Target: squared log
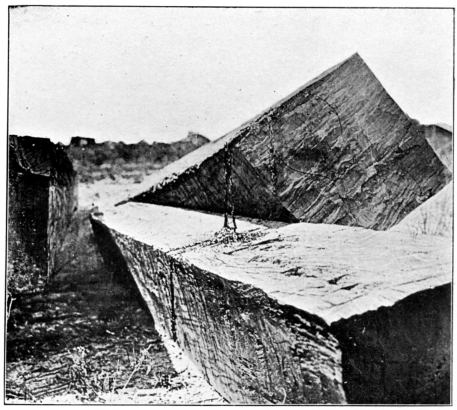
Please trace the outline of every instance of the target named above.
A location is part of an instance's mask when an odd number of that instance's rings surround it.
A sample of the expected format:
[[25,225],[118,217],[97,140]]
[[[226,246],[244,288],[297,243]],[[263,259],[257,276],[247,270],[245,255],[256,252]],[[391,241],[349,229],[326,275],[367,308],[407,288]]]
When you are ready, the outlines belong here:
[[452,251],[449,239],[422,235],[413,238],[408,234],[329,225],[300,223],[272,229],[244,221],[238,222],[239,241],[220,241],[214,234],[224,225],[222,216],[154,205],[130,203],[107,213],[102,220],[92,217],[96,235],[100,232],[114,244],[115,252],[122,255],[154,317],[158,329],[162,336],[173,341],[190,357],[213,387],[230,402],[250,404],[271,403],[450,403],[450,287],[452,268]]
[[50,277],[55,269],[55,256],[65,237],[72,216],[77,206],[77,184],[76,175],[71,163],[62,147],[53,144],[48,138],[20,137],[12,135],[9,138],[9,174],[8,187],[9,191],[8,206],[8,249],[10,262],[19,261],[28,265],[31,270],[34,266],[45,276]]
[[[437,154],[448,164],[434,142],[439,140],[431,135],[438,129],[423,126],[406,115],[390,96],[359,55],[355,54],[308,83],[254,118],[223,137],[193,152],[144,182],[145,190],[129,200],[157,204],[223,212],[233,205],[235,214],[252,217],[255,210],[258,218],[284,220],[284,210],[302,222],[335,224],[385,230],[398,223],[415,208],[442,189],[451,179],[451,173]],[[231,190],[226,178],[227,172],[234,176],[235,189]],[[227,151],[234,161],[227,161]],[[266,208],[265,198],[271,206]]]

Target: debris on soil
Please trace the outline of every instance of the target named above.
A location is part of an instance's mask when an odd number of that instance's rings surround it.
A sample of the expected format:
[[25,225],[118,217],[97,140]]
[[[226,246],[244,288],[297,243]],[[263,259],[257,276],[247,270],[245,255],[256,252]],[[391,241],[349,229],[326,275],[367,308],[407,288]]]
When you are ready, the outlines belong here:
[[63,268],[51,283],[19,297],[13,303],[7,331],[6,397],[7,403],[174,403],[215,403],[223,401],[204,380],[176,372],[163,343],[155,329],[153,319],[132,290],[113,281],[111,273],[107,272],[96,250],[88,218],[89,210],[83,210],[76,214],[68,236],[59,258]]

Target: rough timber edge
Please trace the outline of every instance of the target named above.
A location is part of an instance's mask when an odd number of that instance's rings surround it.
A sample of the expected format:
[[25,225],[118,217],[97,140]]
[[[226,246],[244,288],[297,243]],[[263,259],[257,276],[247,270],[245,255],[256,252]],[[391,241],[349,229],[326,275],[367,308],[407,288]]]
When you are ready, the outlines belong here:
[[[422,126],[425,131],[425,137],[427,142],[441,162],[452,174],[454,174],[453,158],[454,152],[453,141],[453,127],[449,125],[442,123],[436,124],[425,124]],[[449,139],[448,143],[442,144],[436,144],[435,136],[436,130],[443,132],[448,135]],[[450,147],[450,152],[446,152],[446,147]]]
[[453,220],[454,199],[453,192],[454,184],[452,180],[433,196],[425,201],[407,215],[398,223],[387,230],[391,232],[404,232],[413,235],[424,234],[438,236],[448,238],[452,242],[453,234]]
[[[218,387],[211,384],[191,355],[184,347],[180,346],[178,342],[173,340],[172,336],[168,333],[161,317],[154,307],[155,303],[137,276],[129,270],[128,274],[132,277],[150,312],[153,318],[156,329],[160,336],[167,351],[174,368],[179,375],[183,374],[203,380],[207,384],[228,404],[239,405],[237,402],[230,403],[222,391],[219,391]],[[94,213],[89,216],[91,224],[101,225],[106,232],[111,236],[116,247],[120,248],[115,238],[116,235],[128,237],[134,241],[141,242],[150,247],[152,251],[165,255],[177,264],[186,263],[193,264],[184,260],[175,254],[176,250],[166,248],[164,250],[154,245],[150,245],[109,226],[104,220]],[[290,305],[279,302],[262,289],[257,287],[260,292],[273,301],[277,302],[281,309],[285,311],[293,311],[301,315],[295,318],[300,321],[305,321],[312,320],[316,324],[326,329],[330,329],[323,319],[317,315],[301,310]],[[227,279],[211,271],[206,271],[212,277],[221,278],[231,285],[239,282],[233,280]],[[343,389],[343,401],[339,404],[347,404],[345,394]],[[259,403],[246,403],[242,405],[259,405]],[[262,405],[278,404],[271,402],[267,402]],[[122,258],[125,258],[124,253],[121,251]],[[198,266],[194,265],[198,270],[202,270]],[[254,286],[248,284],[249,287],[254,288]]]
[[[129,272],[129,274],[133,280],[141,296],[146,304],[154,322],[154,326],[161,338],[173,367],[177,374],[192,378],[197,378],[203,381],[204,384],[209,386],[221,397],[222,397],[208,382],[199,368],[184,350],[174,341],[161,324],[161,319],[155,310],[151,308],[154,304],[147,290],[146,291],[137,277],[137,276]],[[111,230],[118,231],[109,227],[97,213],[92,213],[88,216],[91,223],[103,226],[103,228],[107,230],[110,236],[113,237]],[[122,252],[122,258],[125,258]]]
[[[42,149],[47,148],[53,144],[49,138],[37,137],[26,135],[22,136],[13,134],[8,135],[9,144],[11,144],[13,148],[13,154],[16,161],[23,170],[32,174],[41,176],[46,177],[50,177],[51,173],[51,167],[50,158],[45,165],[46,169],[45,171],[37,170],[32,166],[37,164],[30,165],[25,163],[25,159],[23,155],[21,155],[22,151],[24,150],[22,142],[28,140],[36,139],[36,143],[42,146],[37,149]],[[48,144],[48,147],[43,146]]]
[[215,140],[214,142],[227,139],[231,142],[242,130],[254,122],[258,122],[263,117],[267,114],[277,109],[294,97],[314,84],[321,80],[325,78],[350,61],[355,60],[359,60],[364,62],[358,53],[354,53],[353,55],[326,70],[306,83],[271,106],[245,122],[240,126],[227,134]]
[[[319,309],[310,309],[310,304],[317,297],[308,297],[308,301],[296,303],[298,299],[303,299],[304,294],[291,299],[296,301],[290,304],[291,298],[272,293],[271,289],[249,275],[245,275],[241,279],[236,271],[226,272],[218,266],[212,266],[211,260],[205,257],[201,259],[193,257],[195,244],[204,248],[211,248],[215,245],[206,245],[208,238],[208,232],[201,233],[192,241],[188,243],[182,243],[174,249],[166,243],[160,244],[155,240],[148,240],[142,235],[136,235],[130,228],[126,229],[114,221],[106,221],[91,214],[91,219],[102,224],[109,230],[131,238],[169,256],[178,263],[189,264],[231,283],[242,283],[262,291],[270,298],[282,306],[296,309],[314,317],[328,327],[342,320],[348,320],[352,317],[361,316],[369,312],[375,312],[382,308],[387,308],[395,306],[407,297],[422,291],[426,288],[417,289],[405,296],[398,294],[396,298],[390,299],[384,298],[382,290],[381,297],[365,311],[349,310],[345,313],[336,314],[333,310],[323,311]],[[284,232],[287,237],[298,228],[311,227],[318,230],[324,230],[323,224],[316,224],[302,223],[284,226],[276,229],[262,227],[245,221],[241,231],[261,230],[263,236],[250,244],[256,246],[256,242],[280,238]],[[379,231],[358,227],[347,227],[339,225],[324,225],[332,228],[334,232],[326,232],[321,235],[326,235],[330,233],[337,234],[342,231],[352,232],[367,237],[380,237],[385,236],[393,238],[410,238],[407,233],[395,231]],[[199,216],[208,219],[206,223],[201,222],[206,227],[211,225],[211,219],[219,220],[219,215],[202,214],[198,211],[184,210],[178,208],[152,204],[130,203],[129,206],[154,207],[180,213],[194,213]],[[428,289],[433,289],[453,282],[450,276],[437,275],[435,284],[427,284]],[[430,235],[422,235],[424,240],[432,239],[444,243],[447,238],[441,238]],[[362,295],[362,299],[367,299],[370,295]],[[422,278],[421,282],[427,279]]]
[[438,123],[434,124],[430,124],[426,126],[434,126],[450,133],[453,135],[453,127],[447,124],[443,123]]
[[[287,310],[290,308],[300,316],[296,316],[298,320],[308,320],[310,319],[320,326],[322,326],[334,337],[341,343],[345,343],[345,339],[341,339],[341,335],[346,333],[346,324],[356,323],[359,319],[366,320],[365,314],[381,314],[381,318],[384,313],[388,309],[404,306],[404,303],[411,300],[417,296],[424,294],[424,292],[434,292],[436,290],[451,286],[451,283],[447,283],[428,288],[427,287],[412,293],[401,299],[387,306],[381,306],[376,309],[369,310],[360,314],[355,314],[348,318],[343,318],[329,324],[322,320],[320,316],[286,303],[277,300],[271,295],[260,288],[256,287],[270,299],[274,300],[280,305],[281,309]],[[188,372],[189,375],[207,380],[185,348],[172,340],[164,328],[159,330],[162,337],[166,340],[165,345],[167,349],[178,372]],[[91,219],[96,221],[95,223],[104,225],[109,235],[118,234],[117,230],[112,229],[103,222],[92,217],[91,215]],[[187,262],[176,258],[175,254],[166,252],[170,258],[178,263],[185,263]],[[156,323],[160,325],[160,320],[156,320],[157,313],[152,308],[151,312]],[[213,276],[220,276],[215,272],[206,272]],[[214,386],[215,390],[224,397],[223,391],[219,392],[218,388]],[[347,400],[348,391],[344,389],[345,400]],[[132,275],[140,289],[140,284],[136,279],[135,275]],[[223,278],[228,282],[238,282],[227,278]],[[148,306],[152,307],[156,304],[149,301]],[[148,294],[144,301],[148,301]],[[343,354],[345,350],[341,347]],[[192,261],[186,263],[193,264]],[[358,402],[360,405],[364,402]],[[120,233],[121,237],[124,234]]]
[[181,175],[191,174],[195,172],[212,156],[224,149],[225,145],[234,143],[252,124],[257,123],[262,120],[265,116],[276,110],[292,98],[299,94],[314,84],[322,80],[332,74],[347,63],[351,61],[361,61],[379,82],[376,77],[357,52],[353,55],[328,69],[299,88],[260,113],[245,122],[240,126],[221,137],[207,144],[188,154],[177,161],[170,164],[144,181],[140,186],[138,194],[134,195],[115,205],[117,206],[132,201],[144,193],[150,191],[154,192],[162,187],[175,180]]
[[[353,300],[358,300],[354,306],[350,301],[341,309],[331,309],[321,310],[315,302],[322,298],[322,296],[278,294],[275,290],[263,285],[262,281],[251,275],[246,275],[242,278],[238,277],[236,272],[231,271],[226,272],[218,267],[211,268],[211,259],[194,258],[195,249],[189,249],[189,251],[179,252],[173,250],[167,254],[183,263],[190,264],[230,282],[241,282],[254,288],[259,289],[281,306],[292,308],[314,317],[327,326],[332,326],[336,323],[358,317],[384,309],[394,307],[406,298],[428,289],[452,284],[451,271],[448,276],[443,274],[421,278],[417,282],[433,281],[433,284],[427,283],[407,294],[395,292],[395,297],[387,298],[387,294],[392,295],[387,288],[383,288],[378,293],[373,286],[368,294],[358,296]],[[266,235],[260,238],[258,242],[268,241],[282,238],[282,231],[295,228],[302,224],[293,224],[274,230],[268,229]],[[341,227],[345,229],[355,230],[369,234],[403,238],[410,236],[400,232],[390,232],[388,236],[385,231],[378,231],[357,227]],[[364,310],[360,309],[360,300],[373,301],[364,306]],[[315,224],[301,223],[308,226],[321,227],[325,224]],[[341,225],[332,225],[337,230]],[[374,301],[369,295],[376,295]],[[442,242],[447,238],[438,238]],[[433,237],[430,235],[423,235],[423,237]]]

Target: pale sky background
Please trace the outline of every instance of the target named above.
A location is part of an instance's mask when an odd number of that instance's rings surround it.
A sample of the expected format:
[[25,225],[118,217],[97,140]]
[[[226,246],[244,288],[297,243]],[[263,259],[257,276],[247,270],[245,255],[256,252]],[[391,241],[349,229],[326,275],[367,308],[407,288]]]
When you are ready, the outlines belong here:
[[91,137],[99,141],[107,140],[133,142],[141,140],[170,142],[184,138],[191,129],[215,140],[293,91],[323,71],[358,52],[394,99],[407,114],[423,123],[446,123],[453,126],[453,10],[289,9],[232,9],[160,8],[28,7],[10,10],[9,87],[9,133],[45,137],[68,143],[72,135]]

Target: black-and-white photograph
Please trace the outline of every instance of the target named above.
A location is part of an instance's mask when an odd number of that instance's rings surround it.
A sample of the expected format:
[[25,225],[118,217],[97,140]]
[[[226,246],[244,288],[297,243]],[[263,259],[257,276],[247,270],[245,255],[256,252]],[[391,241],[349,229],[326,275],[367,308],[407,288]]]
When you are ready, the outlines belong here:
[[91,405],[365,405],[452,404],[453,156],[455,8],[351,7],[25,6],[9,5],[8,14],[7,162],[4,319],[4,404]]

